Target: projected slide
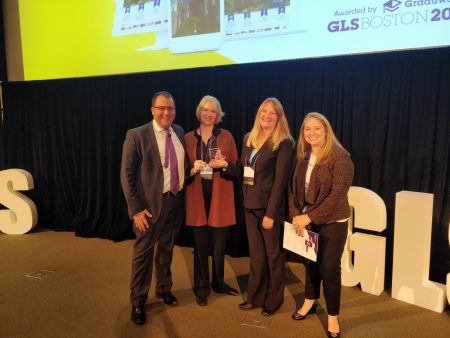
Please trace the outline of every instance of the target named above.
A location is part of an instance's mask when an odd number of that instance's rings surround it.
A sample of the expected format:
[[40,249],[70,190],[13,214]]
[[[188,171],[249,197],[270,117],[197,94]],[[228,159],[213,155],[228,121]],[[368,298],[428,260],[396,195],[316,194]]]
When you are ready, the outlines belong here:
[[42,0],[15,0],[19,2],[23,59],[25,80],[30,80],[131,73],[280,60],[446,46],[450,46],[450,0],[383,1],[375,0],[198,0],[120,0],[72,1],[69,9],[62,1]]
[[117,2],[112,35],[115,36],[149,32],[164,30],[168,30],[167,8],[166,1],[152,0],[122,0]]
[[304,2],[304,7],[302,8],[299,0],[274,0],[270,1],[258,0],[225,0],[225,32],[224,40],[230,40],[260,37],[298,32],[307,28],[306,21],[307,21],[306,12],[306,2]]

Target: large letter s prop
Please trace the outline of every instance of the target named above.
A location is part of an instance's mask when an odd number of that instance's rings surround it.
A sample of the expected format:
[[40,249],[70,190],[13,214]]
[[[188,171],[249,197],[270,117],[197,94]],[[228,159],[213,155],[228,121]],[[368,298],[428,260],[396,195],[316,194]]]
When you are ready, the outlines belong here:
[[9,209],[4,210],[0,210],[0,231],[10,235],[17,234],[25,234],[36,226],[38,217],[36,207],[32,200],[17,191],[29,190],[34,188],[33,178],[29,172],[21,169],[10,169],[6,170],[0,171],[0,203]]

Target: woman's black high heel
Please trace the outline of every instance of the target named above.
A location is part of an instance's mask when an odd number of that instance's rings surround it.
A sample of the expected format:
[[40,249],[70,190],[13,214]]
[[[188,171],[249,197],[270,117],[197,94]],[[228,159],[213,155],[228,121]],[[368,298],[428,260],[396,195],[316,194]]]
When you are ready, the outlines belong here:
[[[332,332],[328,330],[327,333],[328,333],[328,337],[331,338],[339,338],[340,336],[340,332]],[[338,319],[338,323],[339,325],[339,321]]]
[[317,303],[314,303],[307,313],[304,315],[302,315],[296,311],[292,316],[292,319],[297,320],[302,320],[306,319],[306,317],[310,314],[316,313],[317,305]]

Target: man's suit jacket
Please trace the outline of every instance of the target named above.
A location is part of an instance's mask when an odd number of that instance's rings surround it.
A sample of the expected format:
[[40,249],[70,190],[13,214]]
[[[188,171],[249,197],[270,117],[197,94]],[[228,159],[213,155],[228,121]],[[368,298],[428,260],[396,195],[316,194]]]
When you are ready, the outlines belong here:
[[[126,138],[123,146],[121,172],[121,179],[122,187],[127,202],[130,219],[134,215],[146,209],[151,213],[150,223],[157,223],[161,210],[164,180],[161,160],[153,125],[153,121],[141,126],[127,131]],[[172,124],[172,128],[185,149],[184,138],[184,130],[178,125]],[[185,156],[184,160],[186,171],[188,168],[187,161]]]
[[[273,219],[277,218],[284,217],[288,182],[291,169],[294,150],[293,140],[285,139],[274,152],[272,151],[271,145],[267,142],[260,148],[252,162],[255,172],[254,186],[243,185],[244,207],[248,209],[266,209],[265,215]],[[245,146],[248,136],[244,137],[243,148],[241,156],[241,163],[244,167],[253,149],[254,148]]]

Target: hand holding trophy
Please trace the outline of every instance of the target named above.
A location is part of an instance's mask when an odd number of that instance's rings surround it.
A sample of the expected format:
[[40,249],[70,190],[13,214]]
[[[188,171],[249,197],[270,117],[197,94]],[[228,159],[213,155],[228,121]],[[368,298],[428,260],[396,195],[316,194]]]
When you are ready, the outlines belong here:
[[200,171],[206,167],[207,167],[207,163],[201,160],[197,160],[194,162],[194,166],[195,167],[191,168],[191,176],[196,174],[200,172]]
[[221,152],[219,148],[214,148],[210,149],[211,153],[210,154],[210,158],[212,159],[209,164],[209,167],[217,169],[220,168],[224,168],[228,167],[228,163],[226,160],[226,156],[224,156]]

